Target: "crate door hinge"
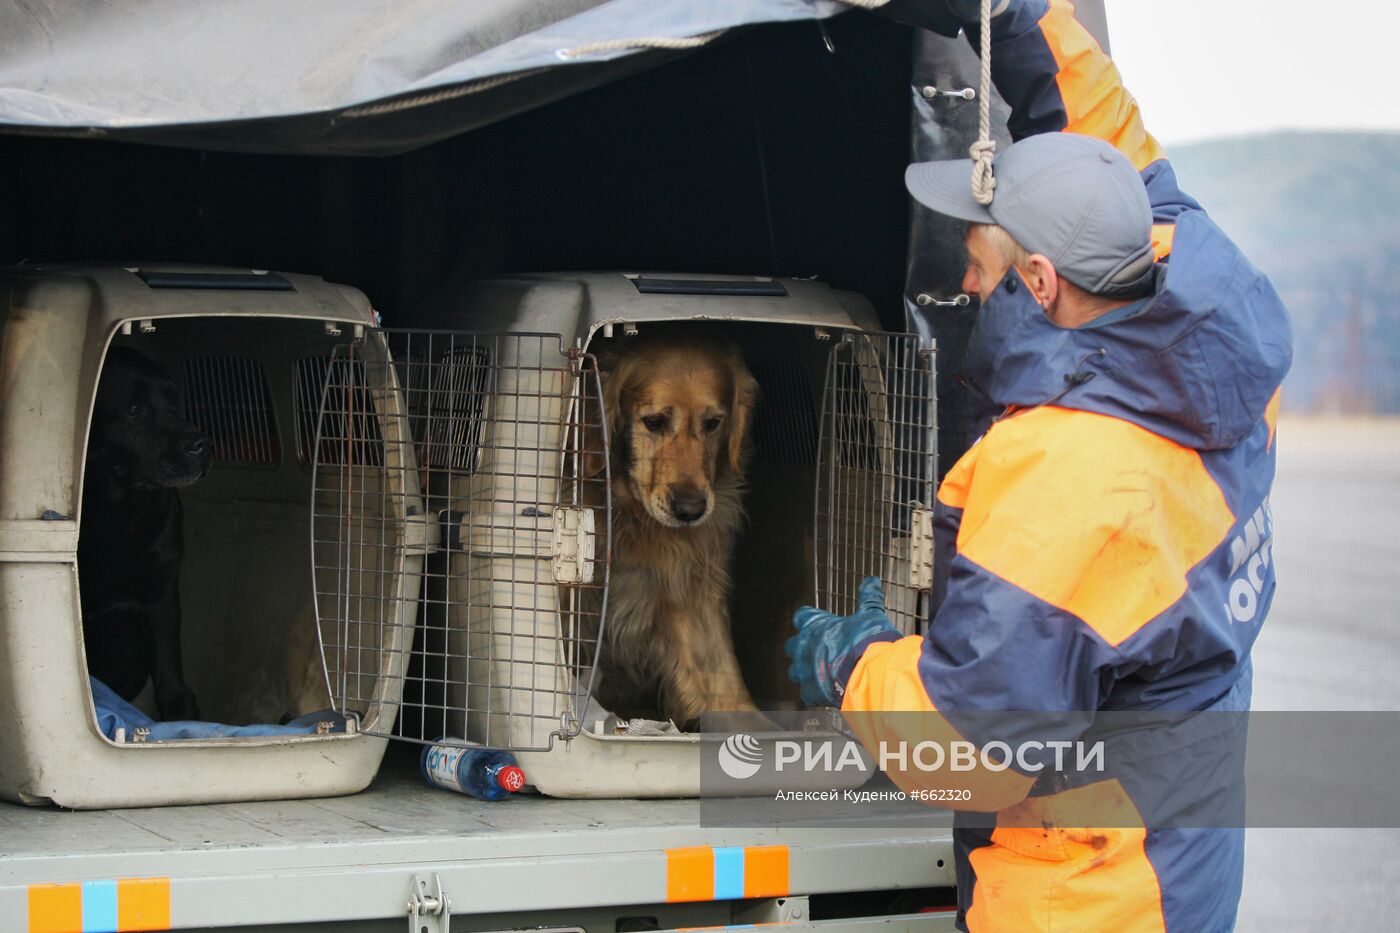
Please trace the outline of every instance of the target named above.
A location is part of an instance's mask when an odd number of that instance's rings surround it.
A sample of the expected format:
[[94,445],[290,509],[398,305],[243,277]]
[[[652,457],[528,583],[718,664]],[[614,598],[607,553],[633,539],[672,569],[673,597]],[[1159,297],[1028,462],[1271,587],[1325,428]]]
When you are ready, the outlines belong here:
[[911,510],[912,517],[909,566],[910,574],[910,585],[913,589],[931,591],[933,584],[934,554],[934,513],[932,509],[917,507]]
[[553,510],[553,577],[555,582],[561,584],[584,584],[593,582],[595,564],[595,515],[593,509],[577,507],[558,507]]
[[409,933],[450,933],[451,903],[444,890],[439,876],[435,872],[431,877],[431,882],[415,874],[411,877],[411,890],[407,905],[409,925]]

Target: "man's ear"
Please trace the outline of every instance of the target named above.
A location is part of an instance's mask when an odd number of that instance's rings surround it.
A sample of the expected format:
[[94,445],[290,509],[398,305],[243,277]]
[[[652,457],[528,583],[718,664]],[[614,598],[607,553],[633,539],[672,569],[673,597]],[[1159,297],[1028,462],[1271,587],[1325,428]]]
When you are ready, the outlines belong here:
[[742,474],[744,446],[759,395],[758,383],[744,364],[739,353],[735,351],[731,356],[731,378],[733,389],[730,406],[728,447],[729,465],[735,474]]
[[1060,292],[1060,284],[1058,280],[1058,274],[1049,258],[1037,253],[1030,255],[1025,267],[1021,269],[1021,273],[1037,302],[1047,310],[1052,308]]

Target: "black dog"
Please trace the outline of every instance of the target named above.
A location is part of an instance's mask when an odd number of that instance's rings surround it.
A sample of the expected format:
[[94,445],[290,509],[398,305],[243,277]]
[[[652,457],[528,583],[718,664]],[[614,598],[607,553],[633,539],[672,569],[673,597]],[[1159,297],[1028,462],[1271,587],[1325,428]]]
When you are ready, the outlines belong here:
[[89,672],[125,699],[133,699],[151,679],[161,720],[199,719],[196,699],[183,680],[180,640],[179,570],[183,551],[182,507],[176,488],[193,484],[208,472],[212,443],[204,432],[181,417],[176,385],[160,365],[136,351],[113,347],[104,366],[95,404],[87,454],[78,555],[84,636]]

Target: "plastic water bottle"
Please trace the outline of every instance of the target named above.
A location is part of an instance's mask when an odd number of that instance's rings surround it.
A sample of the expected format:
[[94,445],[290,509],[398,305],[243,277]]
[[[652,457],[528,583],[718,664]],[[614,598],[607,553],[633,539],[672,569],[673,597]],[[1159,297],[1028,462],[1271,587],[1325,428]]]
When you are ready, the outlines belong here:
[[421,770],[426,781],[430,784],[470,795],[485,800],[499,800],[522,789],[525,783],[525,774],[509,752],[472,747],[455,747],[444,745],[433,745],[424,748],[421,757]]

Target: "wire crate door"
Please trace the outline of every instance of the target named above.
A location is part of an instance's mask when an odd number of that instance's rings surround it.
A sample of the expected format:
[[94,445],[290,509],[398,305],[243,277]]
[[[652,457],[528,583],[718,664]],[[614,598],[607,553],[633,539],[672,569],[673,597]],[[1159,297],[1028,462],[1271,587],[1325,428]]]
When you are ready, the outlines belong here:
[[383,332],[404,402],[402,435],[411,445],[412,487],[422,492],[422,510],[407,521],[404,545],[421,557],[422,599],[397,722],[389,735],[421,742],[445,741],[519,750],[547,749],[555,737],[574,736],[591,686],[606,592],[608,521],[608,458],[598,376],[591,356],[567,350],[557,334],[485,334],[392,330]]
[[405,395],[383,334],[371,330],[361,339],[335,346],[327,357],[306,358],[297,373],[299,395],[316,396],[299,400],[303,411],[316,411],[314,431],[302,431],[301,447],[312,469],[312,558],[317,626],[326,687],[333,707],[358,718],[362,732],[384,735],[395,729],[414,636],[421,584],[423,505]]
[[882,578],[887,610],[892,622],[907,634],[920,630],[932,584],[932,512],[936,487],[936,404],[934,388],[934,353],[912,335],[847,333],[829,351],[819,430],[816,492],[815,605],[844,616],[855,610],[859,584],[868,575]]

